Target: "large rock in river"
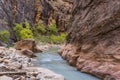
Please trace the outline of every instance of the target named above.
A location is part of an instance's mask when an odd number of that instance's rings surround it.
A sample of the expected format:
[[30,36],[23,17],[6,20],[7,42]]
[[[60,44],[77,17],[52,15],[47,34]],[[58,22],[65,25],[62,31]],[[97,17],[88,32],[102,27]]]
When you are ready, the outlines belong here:
[[83,72],[90,73],[104,79],[105,80],[120,80],[119,74],[120,70],[120,0],[74,0],[74,2],[72,14],[71,19],[68,26],[67,27],[68,31],[67,38],[67,43],[63,46],[59,52],[62,57],[68,61],[71,65],[76,66],[77,69]]
[[41,52],[40,48],[39,50],[38,47],[36,45],[35,40],[29,39],[25,39],[27,40],[22,40],[15,43],[14,48],[18,50],[30,50],[34,52]]

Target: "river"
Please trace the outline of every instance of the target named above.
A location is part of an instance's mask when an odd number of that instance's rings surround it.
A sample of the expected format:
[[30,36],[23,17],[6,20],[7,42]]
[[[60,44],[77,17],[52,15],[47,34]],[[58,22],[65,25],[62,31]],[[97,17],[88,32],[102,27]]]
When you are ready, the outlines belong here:
[[36,66],[47,68],[55,72],[56,73],[60,74],[64,76],[66,80],[101,80],[97,78],[88,74],[82,73],[76,70],[75,68],[68,65],[65,60],[64,61],[58,53],[57,55],[57,48],[51,48],[50,50],[46,51],[45,51],[42,53],[35,54],[37,55],[36,59],[37,58]]

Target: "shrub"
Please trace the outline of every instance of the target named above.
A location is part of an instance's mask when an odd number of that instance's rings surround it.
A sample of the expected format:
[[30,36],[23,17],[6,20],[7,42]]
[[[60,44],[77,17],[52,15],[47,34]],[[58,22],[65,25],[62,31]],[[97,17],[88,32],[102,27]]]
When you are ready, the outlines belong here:
[[43,43],[50,43],[59,44],[64,43],[66,36],[66,34],[64,33],[59,34],[61,35],[53,35],[55,34],[49,35],[39,35],[39,36],[35,38],[38,43],[39,41]]
[[21,23],[20,24],[16,23],[14,28],[13,28],[16,34],[17,40],[20,40],[21,38],[20,32],[23,30],[23,27]]
[[52,42],[56,44],[60,44],[64,42],[66,37],[65,33],[61,33],[61,34],[57,36],[55,35],[51,35],[50,38]]
[[52,21],[51,25],[48,26],[49,33],[52,34],[57,34],[58,32],[58,30],[54,21]]
[[21,24],[16,23],[14,28],[13,28],[16,34],[17,38],[17,40],[21,40],[26,39],[33,38],[33,34],[29,27],[29,23],[27,22],[25,22],[25,27],[22,27],[24,26],[20,23]]
[[21,40],[26,39],[33,38],[33,34],[31,30],[29,29],[24,28],[24,30],[23,28],[20,32],[20,38]]
[[39,37],[35,39],[39,42],[40,40],[40,42],[45,43],[51,43],[51,41],[50,36],[46,36],[42,35],[43,36],[39,36]]
[[1,31],[0,32],[0,40],[3,42],[7,43],[10,36],[10,35],[9,31],[5,30]]
[[35,36],[38,36],[38,34],[45,34],[46,32],[45,26],[43,24],[40,23],[36,24],[33,28],[33,32]]

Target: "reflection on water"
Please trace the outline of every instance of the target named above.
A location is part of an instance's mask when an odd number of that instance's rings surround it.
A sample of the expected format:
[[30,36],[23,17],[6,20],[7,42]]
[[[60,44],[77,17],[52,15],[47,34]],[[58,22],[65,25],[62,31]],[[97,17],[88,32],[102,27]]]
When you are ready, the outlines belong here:
[[37,60],[36,65],[42,67],[47,68],[55,72],[56,73],[63,75],[66,79],[67,80],[101,80],[97,78],[87,74],[83,73],[80,72],[75,69],[75,68],[68,65],[65,60],[62,59],[57,53],[57,48],[52,48],[52,49],[48,51],[44,51],[43,53],[37,54],[36,53],[37,57]]

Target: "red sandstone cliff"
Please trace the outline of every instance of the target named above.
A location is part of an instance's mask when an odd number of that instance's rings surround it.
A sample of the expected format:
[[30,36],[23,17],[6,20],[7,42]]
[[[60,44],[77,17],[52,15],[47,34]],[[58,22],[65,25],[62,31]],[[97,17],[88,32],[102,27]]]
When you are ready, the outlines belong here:
[[63,45],[59,51],[59,53],[64,59],[68,61],[68,63],[74,66],[79,70],[83,72],[89,73],[99,77],[105,80],[120,80],[120,0],[75,0],[74,3],[73,7],[72,16],[67,27],[68,33],[67,37],[67,41],[65,45]]

